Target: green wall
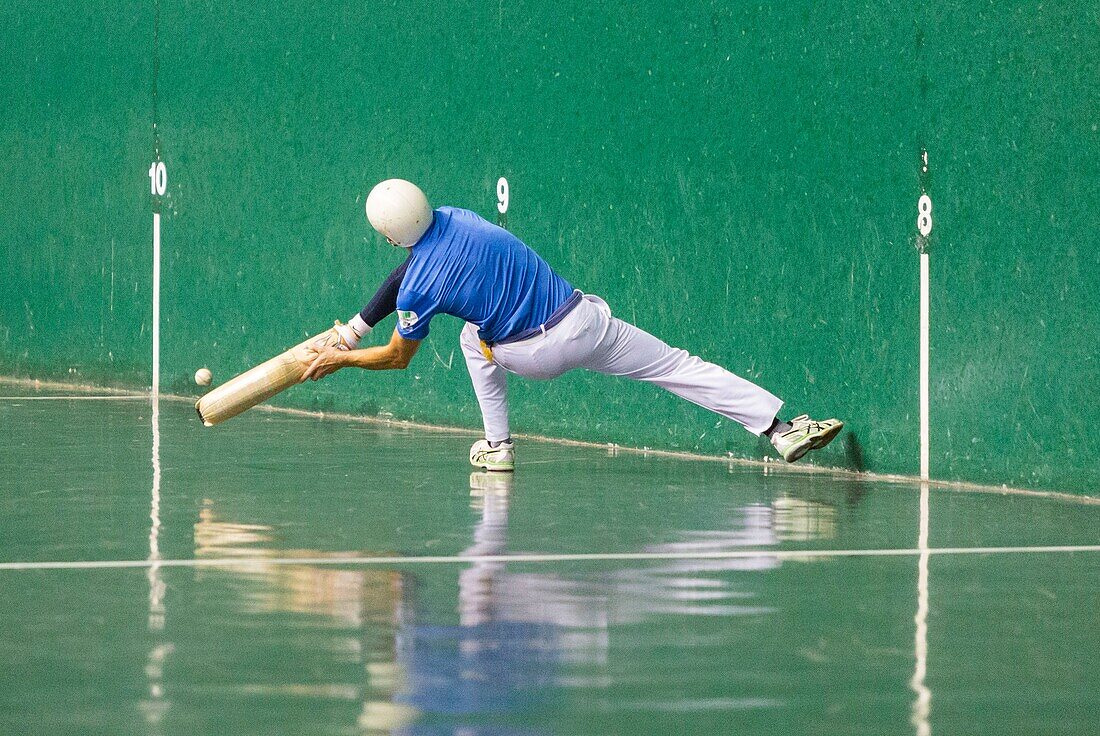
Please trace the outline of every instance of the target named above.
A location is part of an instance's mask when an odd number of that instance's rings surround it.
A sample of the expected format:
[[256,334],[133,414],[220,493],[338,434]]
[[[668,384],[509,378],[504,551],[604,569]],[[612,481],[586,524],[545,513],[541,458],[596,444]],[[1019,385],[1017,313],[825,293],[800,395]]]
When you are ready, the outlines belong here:
[[[498,176],[512,184],[508,225],[578,287],[604,296],[618,315],[760,383],[786,399],[790,411],[842,416],[851,432],[819,457],[822,464],[905,474],[918,472],[918,264],[915,209],[922,181],[933,199],[931,326],[932,477],[1093,493],[1099,479],[1100,437],[1089,429],[1100,377],[1094,344],[1100,332],[1100,111],[1100,11],[1086,3],[1060,9],[1034,3],[950,4],[929,11],[909,3],[637,3],[625,10],[584,3],[326,3],[315,6],[165,1],[52,6],[3,2],[0,212],[4,287],[0,296],[0,371],[11,374],[148,386],[150,373],[152,210],[162,213],[162,388],[187,394],[194,369],[207,364],[221,381],[359,308],[401,257],[367,227],[361,205],[374,182],[395,175],[419,182],[435,203],[464,206],[494,218]],[[512,380],[516,431],[759,458],[767,447],[740,428],[648,386],[578,373],[548,384]],[[439,319],[410,370],[400,374],[344,374],[285,393],[279,403],[476,427],[481,423],[457,345],[458,320]],[[157,151],[169,170],[167,193],[151,199],[147,170]],[[930,172],[921,178],[920,149],[929,151]]]

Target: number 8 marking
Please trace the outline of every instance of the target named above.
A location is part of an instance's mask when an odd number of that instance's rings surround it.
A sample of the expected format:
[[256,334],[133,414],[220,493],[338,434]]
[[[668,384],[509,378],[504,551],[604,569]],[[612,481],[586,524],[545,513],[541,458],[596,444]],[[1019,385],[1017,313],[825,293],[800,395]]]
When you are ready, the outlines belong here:
[[931,233],[933,224],[932,217],[932,202],[930,198],[927,194],[922,194],[918,201],[918,218],[917,222],[918,230],[921,236],[926,237]]

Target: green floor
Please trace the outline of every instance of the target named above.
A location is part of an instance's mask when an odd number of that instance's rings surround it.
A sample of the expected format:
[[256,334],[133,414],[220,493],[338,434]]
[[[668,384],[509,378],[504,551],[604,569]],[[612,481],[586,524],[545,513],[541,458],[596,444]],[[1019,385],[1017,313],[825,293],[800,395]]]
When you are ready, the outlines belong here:
[[[472,436],[387,428],[254,411],[215,429],[203,429],[188,403],[162,400],[155,418],[147,400],[52,400],[10,398],[30,391],[1,387],[0,416],[9,438],[0,447],[0,663],[0,734],[160,734],[551,733],[1074,734],[1094,732],[1100,717],[1100,551],[1001,551],[970,554],[944,549],[1096,545],[1100,540],[1100,505],[1049,498],[925,490],[928,555],[921,556],[922,489],[912,485],[659,458],[524,442],[515,478],[470,474],[465,457]],[[317,561],[331,557],[415,557],[407,562]],[[104,560],[103,567],[11,565]],[[791,556],[795,550],[841,550],[844,554]],[[132,568],[110,562],[151,560],[161,562]],[[502,562],[508,554],[533,554],[526,562]],[[623,553],[647,553],[663,559],[623,559]]]

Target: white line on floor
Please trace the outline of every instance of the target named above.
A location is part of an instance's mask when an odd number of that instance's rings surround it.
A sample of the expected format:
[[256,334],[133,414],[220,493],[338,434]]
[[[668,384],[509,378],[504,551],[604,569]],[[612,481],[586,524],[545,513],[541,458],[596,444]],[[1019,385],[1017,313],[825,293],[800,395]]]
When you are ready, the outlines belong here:
[[[822,559],[836,557],[900,557],[921,555],[922,549],[907,549],[784,550],[758,549],[688,553],[665,552],[479,555],[384,557],[350,556],[310,557],[240,557],[188,559],[12,562],[0,563],[0,571],[39,570],[120,569],[158,567],[232,567],[290,565],[354,565],[369,566],[392,565],[490,563],[536,563],[606,561],[637,561],[734,559],[766,557],[783,560]],[[973,547],[933,548],[922,551],[930,555],[971,555],[1100,552],[1100,545],[1067,545],[1057,546]]]

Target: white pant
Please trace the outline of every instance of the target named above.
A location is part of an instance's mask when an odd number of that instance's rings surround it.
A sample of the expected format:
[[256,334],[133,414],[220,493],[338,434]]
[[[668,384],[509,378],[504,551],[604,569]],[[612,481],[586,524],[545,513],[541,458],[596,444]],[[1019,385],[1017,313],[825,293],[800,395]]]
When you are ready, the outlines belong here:
[[559,323],[543,333],[522,341],[494,346],[492,363],[483,354],[476,326],[468,323],[461,333],[460,342],[482,413],[486,439],[495,443],[509,437],[506,372],[534,379],[550,379],[577,368],[654,383],[687,400],[737,422],[757,436],[770,427],[783,402],[767,391],[721,367],[672,347],[637,327],[612,316],[609,306],[599,297],[585,295],[581,302]]

